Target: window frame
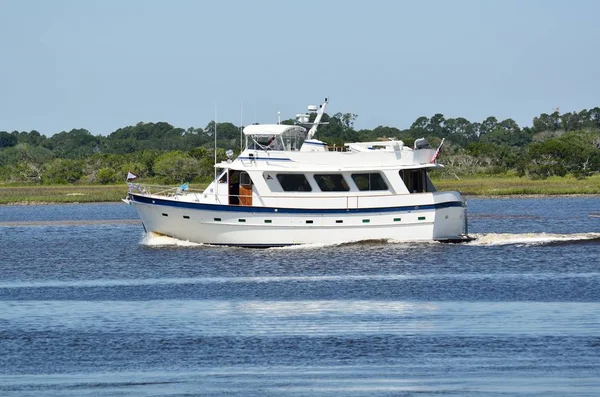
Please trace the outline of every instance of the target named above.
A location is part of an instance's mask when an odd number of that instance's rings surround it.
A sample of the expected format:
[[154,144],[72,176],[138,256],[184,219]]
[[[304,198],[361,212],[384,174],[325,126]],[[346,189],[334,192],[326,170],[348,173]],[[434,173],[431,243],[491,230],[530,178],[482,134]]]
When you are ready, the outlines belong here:
[[[312,192],[312,187],[308,179],[304,173],[276,173],[276,179],[278,180],[279,184],[284,192],[299,192],[303,193],[308,192]],[[291,177],[296,177],[301,176],[304,180],[305,184],[304,182],[301,186],[308,189],[296,189],[301,185],[296,185],[295,184],[296,188],[290,189],[290,185],[287,183],[284,185],[281,178]]]
[[[315,182],[319,188],[322,192],[346,192],[350,191],[350,187],[343,174],[339,173],[320,173],[318,174],[313,174],[313,178]],[[339,179],[337,183],[330,179],[331,183],[334,185],[334,189],[325,189],[322,187],[327,187],[325,180],[326,177],[337,177],[341,178],[341,182]]]
[[[359,191],[389,191],[389,186],[384,177],[380,172],[365,172],[363,173],[355,173],[351,174],[351,178]],[[361,184],[357,183],[356,176],[364,176],[366,175],[368,176],[368,189],[361,189]],[[379,188],[373,189],[372,175],[376,175],[385,188]],[[378,186],[381,187],[383,186]]]

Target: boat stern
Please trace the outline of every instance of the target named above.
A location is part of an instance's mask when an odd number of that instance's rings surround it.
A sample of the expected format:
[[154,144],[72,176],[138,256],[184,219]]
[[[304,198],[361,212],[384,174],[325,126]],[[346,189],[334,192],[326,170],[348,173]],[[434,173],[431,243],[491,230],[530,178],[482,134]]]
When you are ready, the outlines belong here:
[[467,200],[460,192],[454,191],[448,192],[438,192],[434,193],[434,200],[436,208],[435,215],[433,235],[434,240],[442,242],[452,242],[454,243],[471,241],[475,238],[468,236]]

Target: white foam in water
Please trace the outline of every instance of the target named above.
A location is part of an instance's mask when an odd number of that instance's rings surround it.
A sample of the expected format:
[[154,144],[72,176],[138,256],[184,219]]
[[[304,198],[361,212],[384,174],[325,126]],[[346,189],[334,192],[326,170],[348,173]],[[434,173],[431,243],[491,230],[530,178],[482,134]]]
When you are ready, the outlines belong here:
[[151,232],[144,235],[140,244],[148,246],[154,246],[158,247],[163,246],[168,246],[191,247],[202,246],[203,244],[196,243],[185,240],[180,240],[175,238],[162,235]]
[[[600,239],[600,233],[579,233],[569,234],[535,233],[513,234],[507,233],[484,233],[480,234],[473,234],[474,240],[465,244],[471,246],[490,246],[513,245],[523,245],[527,246],[540,245],[556,242],[581,241],[596,239]],[[144,235],[140,243],[143,245],[157,247],[188,247],[211,246],[207,244],[196,243],[186,240],[182,240],[150,232]],[[346,242],[317,243],[293,245],[289,246],[270,248],[274,250],[309,250],[355,243],[360,243],[360,241],[350,241]],[[432,241],[407,242],[392,240],[381,240],[381,243],[400,244],[405,243],[409,244],[420,243],[422,244],[441,243]]]
[[508,245],[541,245],[555,242],[568,241],[582,241],[600,238],[600,233],[585,233],[563,234],[541,233],[507,234],[509,233],[490,233],[486,234],[476,234],[472,236],[477,239],[466,244],[471,245],[487,246]]

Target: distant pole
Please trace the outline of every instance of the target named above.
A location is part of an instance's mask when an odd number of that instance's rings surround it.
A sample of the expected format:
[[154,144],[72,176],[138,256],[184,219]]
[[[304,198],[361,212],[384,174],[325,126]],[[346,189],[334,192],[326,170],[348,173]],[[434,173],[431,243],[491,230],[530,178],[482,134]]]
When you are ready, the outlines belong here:
[[281,124],[280,115],[280,111],[278,111],[278,124]]
[[[217,162],[217,105],[215,102],[215,111],[214,132],[214,163],[216,166]],[[217,200],[218,191],[217,170],[215,166],[214,169],[215,197]]]
[[240,153],[243,149],[243,102],[241,102],[240,122]]

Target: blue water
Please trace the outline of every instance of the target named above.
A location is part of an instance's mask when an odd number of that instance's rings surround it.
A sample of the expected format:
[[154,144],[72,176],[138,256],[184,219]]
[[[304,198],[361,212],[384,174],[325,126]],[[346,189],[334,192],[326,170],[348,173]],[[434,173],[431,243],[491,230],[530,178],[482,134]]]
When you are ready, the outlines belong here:
[[470,232],[479,238],[470,244],[372,242],[260,250],[203,246],[157,236],[145,236],[132,207],[116,204],[29,206],[0,206],[0,396],[155,396],[159,395],[246,396],[533,396],[600,396],[600,219],[588,215],[600,212],[600,197],[530,199],[469,199]]

